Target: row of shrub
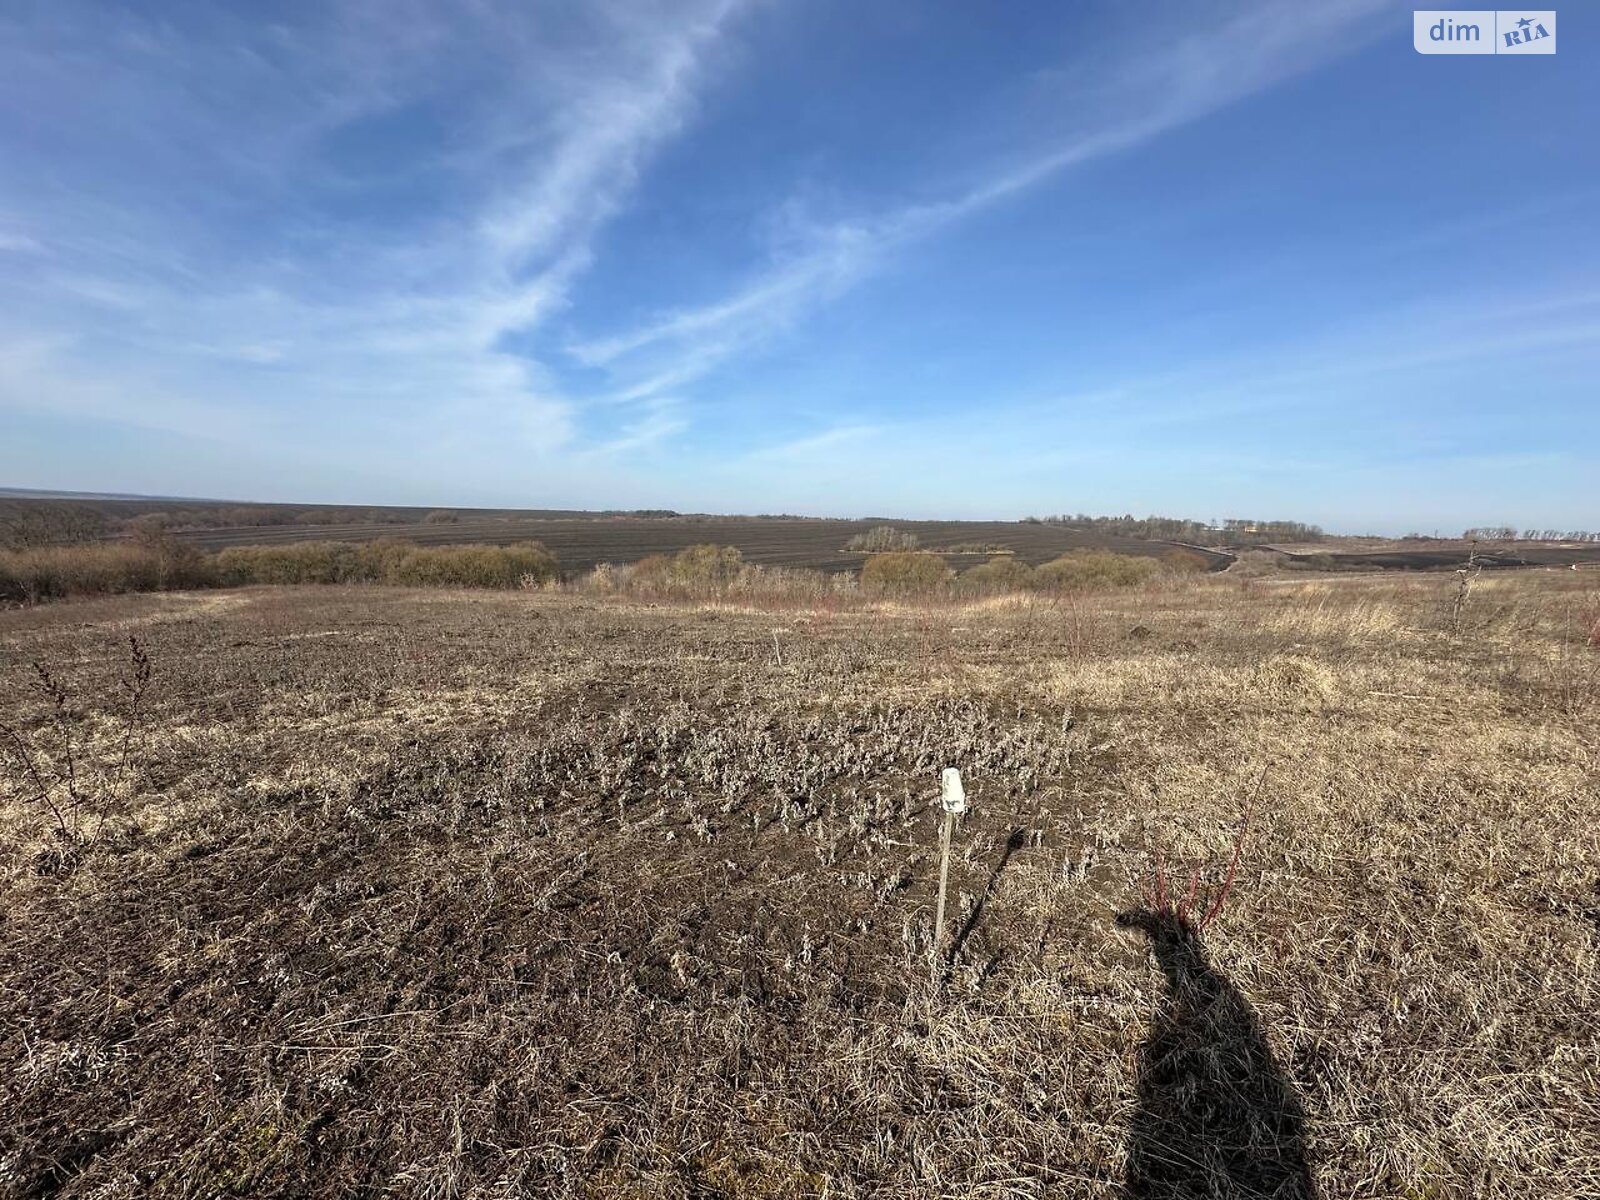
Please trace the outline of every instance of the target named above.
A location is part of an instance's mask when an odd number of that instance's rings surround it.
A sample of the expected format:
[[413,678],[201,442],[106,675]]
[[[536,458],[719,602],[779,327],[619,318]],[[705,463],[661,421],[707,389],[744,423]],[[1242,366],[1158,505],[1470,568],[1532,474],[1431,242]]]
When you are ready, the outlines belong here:
[[[543,544],[419,546],[392,538],[365,543],[327,541],[231,548],[207,557],[183,541],[147,533],[135,541],[0,551],[0,601],[34,603],[68,596],[259,584],[356,584],[491,588],[546,587],[560,579],[557,558]],[[1173,568],[1155,559],[1094,551],[1074,552],[1035,568],[1004,554],[957,577],[940,554],[899,550],[871,555],[859,575],[747,564],[737,548],[704,543],[671,555],[654,555],[626,567],[599,566],[578,586],[597,593],[693,601],[724,599],[780,603],[817,603],[857,595],[875,598],[928,599],[1027,591],[1068,592],[1138,586]]]
[[93,543],[81,545],[47,546],[16,550],[0,550],[0,602],[34,603],[76,595],[96,595],[213,586],[215,582],[211,561],[193,551],[168,554],[146,546],[123,543]]
[[136,541],[0,551],[0,601],[33,603],[70,596],[259,584],[324,584],[355,583],[496,588],[537,587],[553,583],[560,576],[557,558],[539,542],[525,542],[507,546],[471,545],[424,547],[390,539],[367,543],[309,542],[290,545],[230,548],[210,557],[175,539],[145,536]]
[[1066,593],[1142,585],[1164,574],[1196,569],[1194,563],[1168,564],[1156,559],[1093,551],[1074,552],[1035,568],[1009,555],[999,556],[958,576],[938,553],[895,550],[868,556],[858,578],[848,573],[830,574],[814,570],[760,566],[745,562],[735,547],[707,544],[689,547],[675,555],[654,555],[628,566],[600,565],[578,585],[588,591],[660,600],[736,600],[804,603],[857,595],[873,598],[912,599],[956,598],[1026,591]]
[[891,525],[884,524],[853,536],[847,542],[845,548],[847,552],[880,552],[914,550],[920,545],[918,537],[914,532],[901,530]]
[[477,545],[419,546],[395,540],[385,539],[367,543],[309,542],[288,545],[228,548],[214,556],[218,581],[227,587],[248,584],[329,584],[374,583],[399,585],[504,588],[544,586],[558,579],[558,559],[540,542],[522,542],[507,546]]
[[1142,585],[1165,573],[1194,568],[1188,562],[1167,564],[1156,558],[1089,550],[1071,552],[1035,568],[1009,554],[996,556],[956,577],[942,558],[932,553],[900,552],[874,555],[862,566],[861,583],[866,594],[899,597],[919,597],[951,592],[958,594],[993,594],[1028,591],[1061,592],[1095,591]]
[[778,605],[830,603],[857,590],[856,578],[850,573],[830,574],[816,570],[747,564],[738,548],[711,544],[692,546],[674,555],[653,555],[627,566],[599,565],[577,586],[601,594],[618,594],[653,600],[719,600]]

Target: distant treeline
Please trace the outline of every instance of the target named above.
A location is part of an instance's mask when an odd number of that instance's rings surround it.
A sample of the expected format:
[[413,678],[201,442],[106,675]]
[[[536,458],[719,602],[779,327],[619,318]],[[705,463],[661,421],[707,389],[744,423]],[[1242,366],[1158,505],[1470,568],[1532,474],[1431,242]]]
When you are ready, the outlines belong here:
[[1550,529],[1526,529],[1521,531],[1511,526],[1477,527],[1465,530],[1462,537],[1467,540],[1502,541],[1549,541],[1591,543],[1600,541],[1600,531],[1576,530],[1566,532]]
[[669,509],[548,510],[474,509],[433,509],[368,506],[320,506],[285,504],[232,504],[186,501],[64,498],[54,499],[0,496],[0,549],[20,549],[78,544],[159,532],[178,532],[236,528],[447,525],[468,522],[589,519],[593,520],[666,519],[702,524],[750,520],[786,521],[804,519],[781,514],[760,514],[753,518],[710,514],[687,514]]
[[455,519],[455,513],[371,508],[319,508],[261,505],[177,505],[166,508],[149,508],[138,502],[103,502],[80,500],[0,499],[0,548],[17,549],[78,544],[157,531],[175,531],[237,527],[326,526],[349,524],[406,524]]
[[377,508],[321,508],[263,505],[172,505],[163,509],[138,502],[6,499],[0,501],[0,547],[13,549],[82,543],[151,530],[172,531],[236,527],[323,526],[346,524],[410,524],[452,514]]
[[68,545],[99,540],[112,530],[112,520],[93,503],[51,502],[28,500],[0,500],[0,549],[18,549],[54,545]]
[[539,542],[523,542],[508,546],[474,545],[422,546],[390,539],[366,543],[304,542],[286,546],[236,547],[209,555],[168,536],[148,535],[138,540],[0,550],[0,602],[37,603],[64,597],[263,584],[385,584],[407,586],[534,588],[553,584],[560,578],[557,557]]
[[1276,541],[1297,542],[1318,542],[1327,536],[1320,527],[1295,521],[1231,518],[1207,523],[1189,519],[1157,516],[1135,517],[1131,514],[1120,516],[1062,515],[1028,518],[1032,522],[1060,525],[1088,531],[1154,540],[1176,541],[1207,545],[1223,545],[1234,546]]

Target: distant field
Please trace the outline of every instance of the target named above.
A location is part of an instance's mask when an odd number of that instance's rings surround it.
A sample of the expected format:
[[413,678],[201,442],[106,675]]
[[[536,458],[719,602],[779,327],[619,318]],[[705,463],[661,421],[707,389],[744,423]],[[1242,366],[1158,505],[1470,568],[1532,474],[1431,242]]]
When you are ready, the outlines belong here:
[[[543,543],[556,553],[565,576],[579,575],[604,562],[620,566],[706,542],[737,547],[749,564],[840,572],[858,570],[866,555],[844,549],[852,538],[884,523],[916,535],[921,549],[939,552],[960,572],[1007,551],[1033,567],[1079,549],[1172,560],[1200,556],[1212,571],[1223,571],[1236,560],[1232,551],[1060,524],[1029,521],[917,521],[878,516],[851,520],[782,515],[728,516],[647,510],[493,509],[238,503],[199,500],[78,495],[55,497],[0,490],[0,545],[9,526],[29,526],[31,514],[54,513],[55,528],[34,529],[35,544],[126,537],[137,522],[157,521],[180,540],[207,551],[319,541],[366,542],[390,537],[424,545]],[[1287,555],[1290,565],[1309,569],[1454,570],[1473,548],[1466,540],[1333,536],[1313,542],[1270,542],[1235,548]],[[1600,543],[1521,540],[1477,543],[1479,560],[1487,568],[1600,565]]]
[[[1339,543],[1321,546],[1311,544],[1269,546],[1300,561],[1316,555],[1327,555],[1338,565],[1407,570],[1454,569],[1462,565],[1474,548],[1467,542],[1431,542],[1419,544],[1364,539],[1370,544],[1351,549]],[[1477,561],[1487,569],[1541,566],[1569,566],[1576,563],[1600,563],[1600,544],[1519,542],[1476,547]]]
[[757,565],[841,572],[859,569],[866,555],[845,549],[852,537],[885,524],[916,535],[920,548],[943,553],[957,571],[983,563],[995,553],[1009,552],[1028,565],[1040,565],[1071,551],[1088,549],[1169,560],[1203,559],[1212,571],[1226,568],[1234,556],[1173,543],[1037,522],[901,520],[882,516],[851,520],[780,515],[738,516],[675,513],[664,510],[603,511],[251,504],[151,498],[22,496],[0,492],[0,546],[9,527],[25,538],[11,544],[34,545],[126,537],[136,524],[154,522],[180,540],[207,551],[319,541],[366,542],[389,537],[423,545],[510,544],[529,540],[541,542],[557,554],[564,574],[581,574],[600,564],[626,565],[655,554],[674,554],[692,545],[712,543],[737,547],[746,561]]
[[[313,541],[365,541],[394,536],[425,544],[542,542],[558,555],[564,573],[583,572],[601,563],[626,564],[660,552],[670,554],[696,544],[709,542],[738,547],[746,560],[761,565],[847,571],[858,569],[866,556],[843,549],[850,538],[885,522],[784,518],[477,518],[446,524],[277,525],[183,531],[176,536],[207,550]],[[961,546],[1006,549],[1033,566],[1074,550],[1096,549],[1157,558],[1202,553],[1214,570],[1224,568],[1232,559],[1226,554],[1183,549],[1164,543],[1090,533],[1052,525],[1009,522],[893,521],[895,528],[915,533],[923,549],[938,550]],[[988,550],[946,555],[957,570],[988,560]]]

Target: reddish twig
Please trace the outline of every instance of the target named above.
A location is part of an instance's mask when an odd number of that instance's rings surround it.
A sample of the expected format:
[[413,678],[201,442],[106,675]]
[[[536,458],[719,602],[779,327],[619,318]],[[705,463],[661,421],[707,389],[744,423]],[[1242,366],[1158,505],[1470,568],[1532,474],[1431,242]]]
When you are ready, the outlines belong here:
[[1157,848],[1153,855],[1152,884],[1145,895],[1150,908],[1155,914],[1171,917],[1198,932],[1207,928],[1221,912],[1236,882],[1243,850],[1253,818],[1254,807],[1265,772],[1246,801],[1239,828],[1234,840],[1225,875],[1220,884],[1210,891],[1210,902],[1197,920],[1191,918],[1202,895],[1201,866],[1190,867],[1187,886],[1181,898],[1174,899],[1168,880],[1164,850]]

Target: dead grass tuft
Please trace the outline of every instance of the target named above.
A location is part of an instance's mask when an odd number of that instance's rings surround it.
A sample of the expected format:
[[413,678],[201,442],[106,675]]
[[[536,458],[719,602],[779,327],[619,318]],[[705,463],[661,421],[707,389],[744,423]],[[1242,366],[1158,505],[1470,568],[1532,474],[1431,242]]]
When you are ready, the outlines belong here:
[[1305,705],[1321,706],[1331,703],[1337,694],[1337,676],[1334,669],[1320,662],[1298,655],[1278,654],[1266,659],[1253,673],[1252,684],[1266,696],[1268,702],[1291,706]]

